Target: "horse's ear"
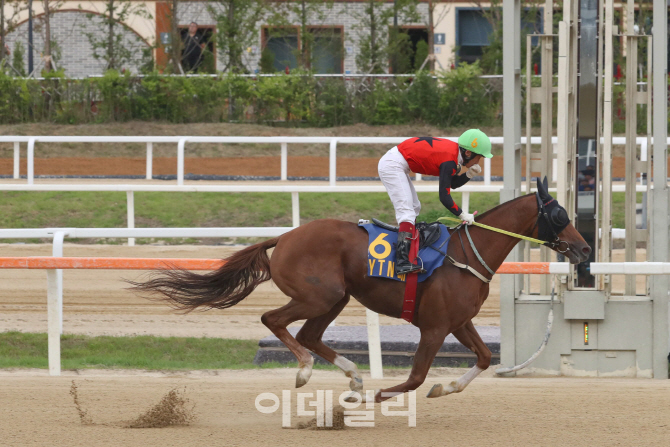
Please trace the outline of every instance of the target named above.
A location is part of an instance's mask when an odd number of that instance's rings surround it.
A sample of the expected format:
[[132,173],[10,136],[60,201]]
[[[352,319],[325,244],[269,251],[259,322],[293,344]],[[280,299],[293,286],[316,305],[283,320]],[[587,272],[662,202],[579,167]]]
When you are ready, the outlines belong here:
[[542,182],[538,176],[537,181],[537,189],[540,197],[543,201],[547,201],[551,199],[551,197],[548,192],[548,184],[546,176]]

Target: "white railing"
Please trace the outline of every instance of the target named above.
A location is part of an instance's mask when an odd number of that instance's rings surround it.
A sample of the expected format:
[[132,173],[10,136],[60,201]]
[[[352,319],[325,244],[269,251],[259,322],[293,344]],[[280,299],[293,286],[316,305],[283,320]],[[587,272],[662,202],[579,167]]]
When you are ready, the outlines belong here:
[[[113,184],[14,184],[0,183],[0,191],[62,191],[73,192],[77,191],[98,192],[122,191],[126,192],[127,207],[127,229],[134,229],[135,215],[134,192],[258,192],[291,193],[292,221],[292,227],[300,226],[300,214],[299,193],[321,193],[325,192],[342,193],[386,192],[384,185],[341,185],[335,186],[297,185],[293,183],[285,185],[208,185],[191,184],[187,185]],[[470,194],[476,192],[500,193],[503,185],[473,185],[467,184],[457,190],[462,193],[461,207],[464,211],[469,212]],[[439,188],[437,184],[420,184],[415,186],[416,192],[438,192]],[[188,235],[184,236],[137,236],[131,234],[128,240],[128,245],[134,245],[134,237],[193,237]],[[625,192],[625,185],[613,185],[613,192]],[[259,236],[255,234],[238,234],[229,237],[246,237]],[[641,192],[646,191],[646,185],[636,185],[636,189]],[[613,234],[615,238],[621,235],[623,230],[615,229]],[[173,229],[157,229],[153,228],[146,231],[173,231]],[[43,238],[48,236],[33,235],[22,238]],[[120,237],[122,236],[77,236],[75,237]],[[32,230],[1,230],[6,231],[34,231]],[[525,185],[520,189],[525,193]],[[204,231],[211,231],[205,227]]]
[[[34,159],[36,142],[48,143],[146,143],[146,179],[152,179],[153,143],[177,143],[177,185],[184,185],[184,163],[186,147],[186,143],[194,144],[209,143],[244,144],[279,144],[281,161],[280,180],[287,180],[288,154],[288,144],[329,144],[329,184],[335,187],[337,180],[336,172],[337,144],[381,144],[396,145],[409,137],[291,137],[287,136],[269,137],[214,137],[182,136],[167,137],[143,136],[0,136],[0,143],[14,143],[14,155],[13,178],[20,179],[20,143],[27,143],[27,183],[31,186],[34,182]],[[647,160],[647,138],[639,137],[635,140],[641,147],[641,161]],[[491,159],[484,159],[484,185],[490,185]],[[625,145],[625,137],[617,137],[612,139],[615,145]],[[497,145],[503,144],[503,137],[490,137],[492,144]],[[541,137],[531,137],[531,144],[541,144]],[[457,142],[458,137],[443,137]],[[557,145],[557,137],[552,137],[552,144]],[[521,137],[521,143],[526,144],[526,137]],[[421,181],[421,175],[417,174],[416,179]]]

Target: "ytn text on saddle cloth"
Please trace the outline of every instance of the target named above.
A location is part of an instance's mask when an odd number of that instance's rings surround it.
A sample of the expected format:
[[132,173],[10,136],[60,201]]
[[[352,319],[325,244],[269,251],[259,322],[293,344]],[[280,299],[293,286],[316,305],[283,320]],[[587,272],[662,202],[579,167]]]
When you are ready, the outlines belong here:
[[[359,225],[367,231],[369,236],[368,249],[368,276],[392,279],[398,281],[405,282],[405,275],[395,276],[395,245],[397,241],[397,232],[390,231],[371,223]],[[423,261],[423,267],[427,272],[418,275],[418,282],[422,282],[428,278],[433,272],[437,268],[443,264],[450,235],[446,227],[442,225],[441,237],[429,247],[425,247],[420,249],[417,262],[420,266]]]

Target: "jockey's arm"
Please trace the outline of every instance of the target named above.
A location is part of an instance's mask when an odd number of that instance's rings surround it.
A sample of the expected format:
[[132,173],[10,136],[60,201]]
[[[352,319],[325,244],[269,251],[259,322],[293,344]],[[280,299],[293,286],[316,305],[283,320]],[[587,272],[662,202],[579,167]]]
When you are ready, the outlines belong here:
[[[462,211],[460,207],[455,203],[450,193],[451,188],[459,187],[466,183],[469,179],[466,175],[458,176],[456,174],[457,164],[452,161],[446,161],[440,165],[439,188],[439,197],[442,204],[452,213],[457,217],[461,215]],[[462,180],[458,177],[465,177],[465,181]]]
[[[451,182],[451,186],[454,190],[455,189],[459,188],[464,185],[469,181],[471,180],[471,178],[463,172],[463,174],[453,176]],[[467,171],[467,168],[462,168],[462,171]]]

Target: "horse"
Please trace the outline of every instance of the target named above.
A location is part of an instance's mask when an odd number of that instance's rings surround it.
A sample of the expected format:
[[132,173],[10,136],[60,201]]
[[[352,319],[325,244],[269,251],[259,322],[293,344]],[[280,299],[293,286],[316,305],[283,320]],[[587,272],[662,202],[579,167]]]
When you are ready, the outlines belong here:
[[[131,282],[134,290],[149,298],[167,301],[174,307],[187,312],[197,309],[226,309],[242,301],[262,282],[272,279],[278,288],[291,299],[286,305],[262,314],[261,321],[297,358],[299,365],[295,387],[299,388],[307,383],[312,373],[313,358],[309,350],[340,368],[350,380],[352,395],[363,390],[363,381],[355,364],[324,344],[321,339],[326,329],[353,297],[368,309],[395,318],[401,318],[405,286],[403,282],[368,276],[368,233],[354,223],[330,219],[311,221],[280,236],[248,247],[225,259],[225,264],[216,271],[200,274],[176,268],[159,269],[145,282]],[[466,227],[460,226],[452,231],[451,241],[458,235],[462,243],[448,243],[447,256],[458,262],[445,262],[426,280],[418,285],[416,294],[418,303],[412,323],[420,329],[420,339],[409,377],[405,382],[387,389],[377,390],[374,396],[376,402],[416,389],[423,384],[433,360],[448,334],[452,333],[462,344],[476,354],[477,364],[459,378],[445,387],[440,384],[433,386],[427,396],[432,398],[460,392],[490,364],[491,352],[479,336],[472,322],[489,294],[489,283],[482,280],[492,277],[485,265],[495,272],[518,242],[517,238],[474,226],[468,227],[472,243],[464,243],[459,233]],[[563,254],[573,265],[585,261],[591,252],[591,248],[572,225],[565,210],[547,193],[546,177],[544,182],[537,181],[538,191],[506,202],[482,214],[477,221],[510,232],[542,239],[552,249]],[[307,320],[294,338],[286,327],[297,320]],[[470,259],[481,259],[471,266],[479,275],[454,264],[468,264]],[[270,259],[266,252],[275,247]]]

